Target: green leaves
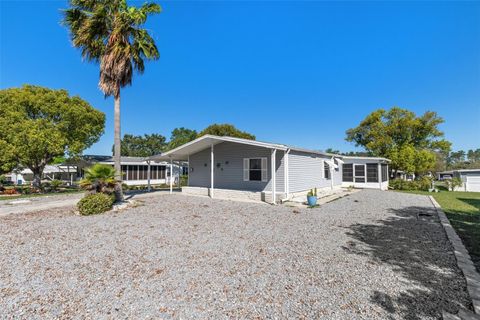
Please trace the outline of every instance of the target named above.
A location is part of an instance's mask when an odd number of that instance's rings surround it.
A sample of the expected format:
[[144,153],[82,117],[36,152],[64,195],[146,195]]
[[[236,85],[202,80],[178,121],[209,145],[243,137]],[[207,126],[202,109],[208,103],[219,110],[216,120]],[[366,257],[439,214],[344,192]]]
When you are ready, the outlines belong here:
[[347,130],[347,136],[346,140],[353,142],[358,146],[362,146],[373,155],[387,157],[392,160],[391,168],[409,172],[424,173],[432,169],[435,165],[435,151],[442,152],[446,152],[450,149],[451,143],[443,139],[443,132],[437,127],[445,121],[434,112],[428,111],[418,117],[411,111],[395,107],[389,110],[380,109],[375,111],[370,114],[362,121],[358,127]]
[[83,58],[90,61],[100,62],[100,77],[99,86],[106,96],[113,95],[118,98],[121,87],[131,84],[133,75],[132,70],[136,70],[140,73],[144,73],[145,65],[144,60],[155,60],[159,58],[159,52],[152,37],[142,27],[150,15],[160,13],[162,8],[154,2],[147,2],[140,7],[128,6],[126,0],[72,0],[68,9],[64,10],[63,24],[70,28],[70,34],[73,45],[81,50]]
[[242,138],[246,139],[255,140],[255,136],[251,134],[244,131],[242,131],[238,129],[234,126],[230,124],[212,124],[206,128],[198,134],[198,137],[209,134],[213,135],[222,136],[228,136]]
[[[167,145],[165,137],[159,134],[152,134],[150,135],[146,134],[143,136],[137,136],[129,134],[125,134],[121,142],[121,156],[127,156],[146,157],[158,154],[164,151]],[[114,149],[112,146],[112,150]]]
[[77,155],[97,141],[103,133],[105,120],[105,115],[101,112],[96,110],[85,101],[77,97],[70,97],[66,90],[56,90],[30,85],[26,85],[21,88],[13,88],[0,91],[0,141],[0,159],[2,164],[7,163],[26,166],[35,171],[41,169],[56,157],[66,154],[72,156]]

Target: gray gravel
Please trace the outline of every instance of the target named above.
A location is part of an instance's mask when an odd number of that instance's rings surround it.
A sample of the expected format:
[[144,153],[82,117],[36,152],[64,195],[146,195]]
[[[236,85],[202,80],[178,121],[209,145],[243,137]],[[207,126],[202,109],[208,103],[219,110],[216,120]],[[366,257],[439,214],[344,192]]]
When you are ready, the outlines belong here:
[[52,318],[101,319],[134,318],[139,319],[177,318],[186,319],[268,318],[351,319],[439,319],[442,309],[455,314],[460,306],[471,309],[464,279],[457,267],[449,244],[436,216],[424,216],[433,213],[428,197],[372,190],[359,192],[314,209],[302,209],[251,203],[243,203],[180,195],[161,195],[144,200],[144,205],[121,212],[88,217],[76,216],[67,208],[0,218],[0,311],[3,318],[48,319]]

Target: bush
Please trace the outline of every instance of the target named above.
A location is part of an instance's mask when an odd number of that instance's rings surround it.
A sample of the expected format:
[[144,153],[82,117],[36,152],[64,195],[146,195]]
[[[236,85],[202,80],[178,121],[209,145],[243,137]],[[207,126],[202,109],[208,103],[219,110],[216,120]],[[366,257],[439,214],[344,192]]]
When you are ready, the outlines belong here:
[[452,178],[452,179],[447,181],[447,186],[449,191],[454,191],[459,188],[463,186],[463,182],[460,178],[456,177]]
[[410,181],[399,179],[390,180],[389,185],[392,189],[396,190],[415,191],[415,190],[428,191],[432,188],[432,178],[425,176],[418,180]]
[[115,174],[115,170],[112,166],[108,165],[100,164],[96,164],[85,170],[85,178],[80,181],[80,186],[84,189],[90,191],[94,193],[98,192],[112,194],[116,183]]
[[433,179],[427,176],[422,176],[417,182],[419,190],[425,191],[429,191],[432,187],[432,183]]
[[109,210],[112,208],[114,202],[114,198],[112,195],[108,195],[103,193],[97,193],[95,194],[90,194],[81,199],[78,203],[77,206],[81,215],[88,215],[99,214]]
[[50,183],[50,187],[52,191],[58,191],[59,187],[64,183],[62,181],[54,179]]

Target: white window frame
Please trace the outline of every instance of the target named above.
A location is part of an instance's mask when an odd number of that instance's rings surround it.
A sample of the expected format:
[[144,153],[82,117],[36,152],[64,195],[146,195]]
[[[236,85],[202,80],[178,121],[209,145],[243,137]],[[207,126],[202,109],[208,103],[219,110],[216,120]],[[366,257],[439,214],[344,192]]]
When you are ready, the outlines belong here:
[[[268,161],[267,157],[253,157],[249,158],[243,158],[243,181],[256,182],[267,182],[268,180]],[[261,164],[261,180],[250,180],[250,160],[253,160],[251,159],[260,160]]]

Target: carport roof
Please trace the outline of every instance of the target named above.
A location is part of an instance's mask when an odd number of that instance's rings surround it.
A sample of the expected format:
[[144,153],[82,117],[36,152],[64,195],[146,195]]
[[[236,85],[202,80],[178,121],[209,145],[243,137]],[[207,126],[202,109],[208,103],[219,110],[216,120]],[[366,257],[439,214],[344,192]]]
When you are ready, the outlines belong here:
[[333,154],[326,153],[319,151],[294,147],[282,144],[271,143],[226,136],[205,135],[203,136],[167,152],[149,157],[147,160],[160,161],[172,160],[179,161],[184,161],[188,160],[188,156],[208,148],[212,145],[215,145],[224,142],[230,142],[255,146],[280,150],[292,150],[309,153],[324,155],[328,156],[343,157]]

